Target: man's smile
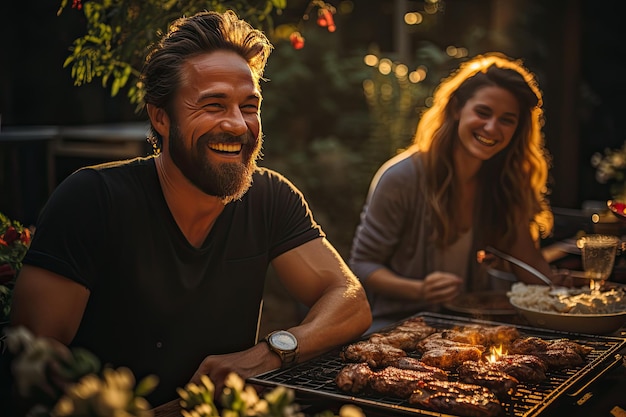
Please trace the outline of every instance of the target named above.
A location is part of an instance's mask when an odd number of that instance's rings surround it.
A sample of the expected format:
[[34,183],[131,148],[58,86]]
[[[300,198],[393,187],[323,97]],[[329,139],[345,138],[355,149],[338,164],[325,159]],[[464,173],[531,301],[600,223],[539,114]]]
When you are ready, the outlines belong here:
[[241,152],[243,145],[240,143],[211,143],[207,146],[212,150],[219,153],[233,154],[237,154]]

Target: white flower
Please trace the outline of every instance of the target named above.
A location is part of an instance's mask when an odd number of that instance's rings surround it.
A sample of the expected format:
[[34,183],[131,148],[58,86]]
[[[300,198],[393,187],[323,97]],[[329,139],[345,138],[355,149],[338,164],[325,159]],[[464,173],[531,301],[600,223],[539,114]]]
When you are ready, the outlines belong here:
[[28,397],[33,394],[33,390],[36,386],[41,388],[41,384],[47,380],[46,371],[47,365],[57,357],[56,351],[50,347],[49,343],[45,339],[35,338],[25,329],[14,332],[7,332],[7,344],[12,353],[22,352],[13,361],[11,367],[12,371],[15,376],[15,382],[19,395],[24,397]]

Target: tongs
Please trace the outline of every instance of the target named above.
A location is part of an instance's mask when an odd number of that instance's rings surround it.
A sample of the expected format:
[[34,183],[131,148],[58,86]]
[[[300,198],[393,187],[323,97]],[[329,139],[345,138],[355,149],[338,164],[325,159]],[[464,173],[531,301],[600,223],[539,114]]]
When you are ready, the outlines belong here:
[[545,275],[530,265],[521,260],[501,251],[490,246],[488,246],[483,250],[477,251],[477,259],[480,264],[485,258],[485,253],[487,252],[497,256],[500,258],[512,263],[532,274],[541,280],[546,284],[553,288],[554,288],[554,283]]

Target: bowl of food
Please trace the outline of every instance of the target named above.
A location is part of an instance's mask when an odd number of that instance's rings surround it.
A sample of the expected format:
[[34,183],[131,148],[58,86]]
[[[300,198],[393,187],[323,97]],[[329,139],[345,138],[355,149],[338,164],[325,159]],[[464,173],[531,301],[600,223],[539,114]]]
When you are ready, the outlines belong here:
[[615,286],[602,291],[592,291],[587,288],[561,288],[557,290],[543,285],[529,285],[519,282],[512,285],[511,289],[507,294],[511,304],[532,326],[568,332],[590,334],[609,334],[617,331],[626,324],[626,292],[623,286]]

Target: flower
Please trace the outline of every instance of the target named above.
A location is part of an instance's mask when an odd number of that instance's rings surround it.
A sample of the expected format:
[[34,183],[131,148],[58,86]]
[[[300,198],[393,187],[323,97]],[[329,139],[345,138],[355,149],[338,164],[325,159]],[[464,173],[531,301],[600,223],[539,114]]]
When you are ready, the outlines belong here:
[[[115,369],[108,367],[101,369],[100,362],[90,351],[77,348],[70,349],[53,339],[36,337],[23,326],[5,328],[7,348],[14,356],[11,362],[11,369],[20,399],[19,403],[28,404],[28,409],[23,411],[30,417],[109,417],[113,416],[136,417],[153,417],[154,412],[144,397],[154,389],[158,383],[157,376],[148,376],[136,386],[134,375],[128,368],[122,367]],[[189,383],[183,388],[178,388],[182,417],[304,417],[295,401],[294,390],[279,386],[261,396],[237,374],[230,372],[225,381],[225,387],[221,395],[221,415],[214,401],[215,385],[206,375],[201,377],[201,384]],[[357,406],[345,405],[339,409],[339,417],[366,417]],[[338,417],[330,411],[324,411],[314,417]]]
[[31,239],[31,230],[24,227],[21,223],[11,220],[1,212],[0,214],[0,323],[6,322],[9,316],[12,290],[17,272],[22,268],[22,260],[26,253],[30,245]]
[[116,369],[106,367],[102,370],[100,362],[91,352],[84,349],[74,348],[70,349],[59,342],[48,338],[36,337],[23,326],[9,327],[4,330],[7,349],[13,355],[10,366],[18,397],[17,404],[25,410],[17,410],[33,417],[45,416],[56,417],[107,417],[114,416],[139,417],[152,417],[150,406],[143,396],[152,391],[159,381],[153,376],[149,376],[135,387],[135,378],[130,370],[123,367]]
[[[318,26],[326,28],[329,32],[336,32],[336,26],[333,15],[336,13],[336,8],[329,4],[321,0],[311,0],[308,5],[298,25],[294,27],[293,31],[289,35],[289,39],[293,48],[297,50],[304,48],[305,43],[305,39],[301,31],[302,22],[309,20],[311,14],[316,7],[317,9],[317,17],[316,22]],[[294,28],[300,28],[298,30]]]
[[326,27],[329,32],[333,32],[336,30],[336,26],[334,22],[333,14],[334,12],[334,8],[326,7],[321,7],[318,11],[318,15],[317,24],[321,27]]
[[294,49],[298,50],[303,48],[305,43],[305,41],[301,34],[301,33],[296,31],[291,33],[289,38],[292,45]]
[[613,198],[619,201],[624,201],[626,198],[626,141],[619,149],[605,149],[603,154],[597,152],[592,155],[591,164],[596,170],[595,176],[597,181],[602,184],[611,183],[610,190]]

